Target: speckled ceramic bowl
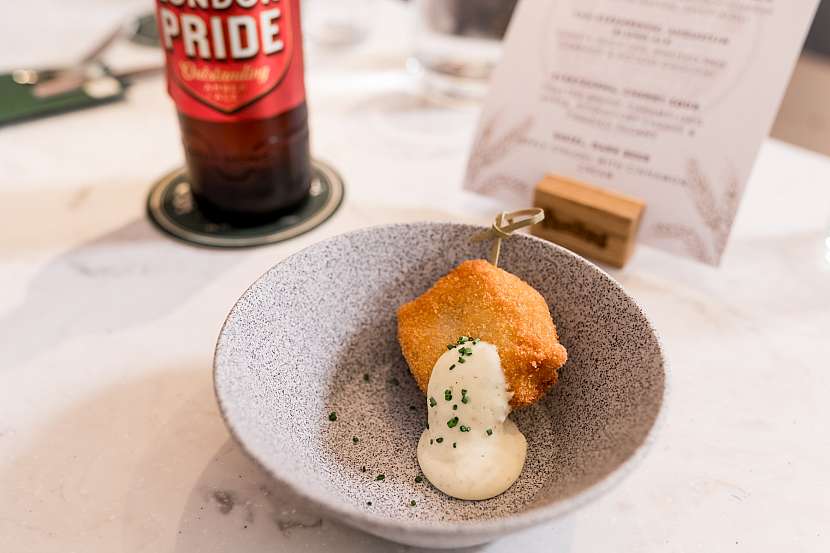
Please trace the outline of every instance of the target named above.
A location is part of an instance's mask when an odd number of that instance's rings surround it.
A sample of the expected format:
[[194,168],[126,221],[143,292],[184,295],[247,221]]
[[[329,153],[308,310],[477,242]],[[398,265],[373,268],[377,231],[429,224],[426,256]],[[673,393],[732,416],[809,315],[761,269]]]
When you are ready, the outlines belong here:
[[256,281],[235,304],[222,330],[215,353],[215,385],[219,403],[231,431],[248,453],[275,477],[330,516],[355,527],[398,542],[429,547],[457,547],[489,541],[514,531],[552,519],[585,503],[621,479],[645,449],[663,403],[665,383],[664,360],[659,341],[641,309],[611,277],[583,259],[550,243],[523,234],[504,242],[500,266],[527,281],[546,298],[569,356],[556,385],[542,401],[511,415],[528,438],[528,459],[519,480],[505,493],[491,500],[472,502],[453,499],[434,489],[427,481],[417,482],[416,442],[426,422],[425,399],[410,376],[396,340],[396,307],[423,292],[464,259],[486,257],[489,244],[468,241],[479,227],[446,223],[422,223],[375,227],[332,238],[312,246],[284,260]]

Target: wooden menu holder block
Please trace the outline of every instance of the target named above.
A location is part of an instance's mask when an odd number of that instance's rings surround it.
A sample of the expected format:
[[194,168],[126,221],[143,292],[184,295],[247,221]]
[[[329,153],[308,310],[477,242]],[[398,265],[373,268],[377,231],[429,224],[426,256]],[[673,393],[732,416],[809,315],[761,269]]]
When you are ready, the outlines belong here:
[[531,227],[533,234],[561,245],[581,255],[621,268],[627,261],[633,251],[636,235],[645,205],[642,201],[577,181],[554,175],[549,175],[537,184],[535,191],[534,206],[544,209],[545,219],[539,224]]

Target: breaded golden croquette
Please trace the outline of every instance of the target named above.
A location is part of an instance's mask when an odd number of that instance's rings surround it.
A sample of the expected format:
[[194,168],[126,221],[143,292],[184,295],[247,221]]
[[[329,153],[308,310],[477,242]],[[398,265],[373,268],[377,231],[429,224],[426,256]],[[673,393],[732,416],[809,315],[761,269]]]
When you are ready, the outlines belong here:
[[427,292],[398,308],[398,338],[403,354],[418,385],[425,393],[435,362],[461,336],[476,337],[497,347],[508,387],[513,393],[510,405],[517,407],[528,405],[538,400],[557,380],[557,371],[567,360],[567,352],[560,342],[545,299],[534,289],[519,278],[483,260],[468,260],[438,280]]

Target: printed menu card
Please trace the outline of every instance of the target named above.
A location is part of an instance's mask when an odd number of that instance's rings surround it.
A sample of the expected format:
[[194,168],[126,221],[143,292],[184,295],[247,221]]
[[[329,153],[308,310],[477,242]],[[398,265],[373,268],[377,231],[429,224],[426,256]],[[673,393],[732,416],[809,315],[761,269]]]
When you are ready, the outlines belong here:
[[719,262],[758,149],[768,133],[819,0],[522,0],[516,8],[505,42],[504,56],[494,74],[468,165],[465,188],[525,205],[532,197],[533,186],[546,174],[553,173],[630,195],[647,203],[639,241],[713,265]]

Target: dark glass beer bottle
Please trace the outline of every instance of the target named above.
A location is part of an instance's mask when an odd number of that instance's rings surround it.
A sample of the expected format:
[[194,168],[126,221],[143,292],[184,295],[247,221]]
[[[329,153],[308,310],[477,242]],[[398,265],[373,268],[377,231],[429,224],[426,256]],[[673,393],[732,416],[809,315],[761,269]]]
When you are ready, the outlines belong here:
[[299,204],[308,194],[311,172],[299,5],[299,0],[157,0],[157,17],[162,44],[166,51],[168,90],[176,105],[193,196],[202,211],[210,218],[239,225],[260,224]]

